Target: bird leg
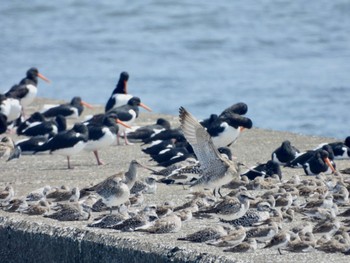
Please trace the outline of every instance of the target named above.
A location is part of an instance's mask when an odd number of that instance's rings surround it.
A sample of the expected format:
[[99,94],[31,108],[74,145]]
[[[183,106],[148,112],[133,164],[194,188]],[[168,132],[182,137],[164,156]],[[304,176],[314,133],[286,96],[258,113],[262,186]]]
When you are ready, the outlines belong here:
[[278,251],[281,256],[282,254],[280,248],[278,248]]
[[69,169],[73,169],[73,168],[70,164],[70,158],[71,157],[67,156],[68,168]]
[[221,193],[221,188],[218,188],[218,192],[221,198],[223,197]]
[[118,131],[117,136],[117,145],[120,145],[120,135]]
[[133,143],[130,143],[127,138],[126,132],[124,130],[124,135],[125,145],[133,145]]
[[104,165],[104,161],[103,163],[99,158],[98,151],[96,150],[94,151],[93,152],[95,156],[97,161],[98,166],[99,165]]

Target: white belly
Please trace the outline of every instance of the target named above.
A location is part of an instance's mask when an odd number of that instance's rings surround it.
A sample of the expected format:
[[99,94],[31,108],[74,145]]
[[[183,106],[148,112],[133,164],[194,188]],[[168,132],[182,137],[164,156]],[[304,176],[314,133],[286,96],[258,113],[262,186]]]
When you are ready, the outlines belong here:
[[105,132],[105,135],[98,140],[92,141],[94,140],[89,140],[86,145],[84,149],[84,150],[88,151],[92,151],[99,150],[103,148],[107,147],[111,145],[115,142],[116,138],[116,135],[110,132],[111,131],[107,128],[104,128]]
[[25,107],[31,104],[35,98],[37,94],[37,87],[33,85],[30,84],[25,87],[27,87],[29,91],[27,95],[23,98],[21,100],[21,104],[24,108]]
[[77,154],[85,148],[86,143],[82,141],[81,141],[74,145],[74,147],[68,148],[64,148],[56,150],[51,153],[56,154],[67,156],[69,156]]
[[236,140],[240,133],[240,129],[236,129],[228,125],[227,126],[224,132],[222,132],[219,136],[215,137],[212,137],[213,142],[216,147],[225,147],[227,146]]

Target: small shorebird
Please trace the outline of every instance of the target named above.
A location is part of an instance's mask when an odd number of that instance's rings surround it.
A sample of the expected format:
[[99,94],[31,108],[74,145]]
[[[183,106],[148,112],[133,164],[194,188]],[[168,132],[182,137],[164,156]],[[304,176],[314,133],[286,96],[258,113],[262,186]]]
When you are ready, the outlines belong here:
[[181,107],[179,111],[180,113],[180,118],[181,128],[187,140],[191,145],[200,163],[202,171],[202,176],[195,182],[191,184],[191,187],[200,187],[204,188],[206,187],[214,189],[214,193],[219,192],[220,187],[230,182],[235,177],[239,175],[238,170],[238,165],[235,163],[221,156],[208,133],[200,123],[196,120],[194,116]]
[[191,234],[187,235],[186,237],[178,238],[178,240],[183,240],[197,243],[201,243],[213,240],[216,240],[222,237],[227,235],[230,228],[224,226],[218,225],[216,225],[212,227],[207,227]]
[[151,223],[149,223],[144,226],[135,228],[135,230],[145,231],[151,233],[159,234],[168,233],[173,233],[178,232],[181,228],[182,225],[181,220],[179,216],[173,213],[165,217],[163,217]]
[[254,238],[250,238],[245,241],[241,243],[234,247],[223,250],[225,252],[241,253],[242,252],[254,252],[257,248],[257,243],[255,239]]
[[112,209],[123,204],[129,200],[130,193],[128,185],[124,183],[122,178],[116,177],[110,180],[96,188],[96,193],[100,195],[104,204],[108,207],[110,208],[110,212],[112,215]]
[[282,231],[278,233],[277,233],[264,248],[277,248],[280,255],[282,255],[280,248],[286,248],[290,240],[290,235],[288,232]]
[[54,202],[67,201],[69,200],[71,202],[76,202],[78,201],[80,196],[80,192],[78,187],[75,187],[70,190],[71,189],[56,189],[53,191],[49,192],[46,196],[47,199],[53,199]]
[[19,158],[21,153],[21,151],[19,147],[15,146],[14,142],[11,137],[5,136],[2,139],[1,137],[0,146],[0,159],[5,158],[9,161],[14,158]]
[[207,244],[219,247],[232,247],[236,246],[242,242],[246,237],[246,231],[244,227],[242,226],[237,226],[237,227],[229,231],[228,234],[217,239],[216,240],[208,241]]
[[127,213],[119,212],[120,213],[104,215],[99,218],[95,219],[96,220],[92,223],[88,225],[88,227],[107,228],[112,228],[117,225],[129,218],[129,216]]
[[276,222],[272,222],[267,226],[262,226],[254,227],[248,230],[247,231],[247,238],[254,238],[259,242],[265,242],[271,240],[272,237],[277,234],[278,230],[278,225]]
[[44,215],[44,217],[46,217],[60,221],[84,221],[89,219],[90,217],[90,211],[85,211],[83,207],[79,203],[71,202],[73,203],[59,204],[59,209],[58,211],[51,214]]
[[213,213],[215,214],[221,219],[228,221],[237,219],[245,215],[245,214],[249,208],[250,204],[249,200],[253,199],[248,192],[242,192],[237,194],[237,197],[225,197],[225,199],[217,204],[212,208],[202,211],[198,212],[201,213]]
[[47,214],[50,210],[50,205],[48,201],[46,200],[41,200],[34,204],[31,204],[26,208],[20,211],[21,212],[25,214],[32,215],[43,215]]
[[1,206],[5,204],[9,204],[7,203],[10,202],[14,196],[14,190],[12,186],[10,185],[9,185],[5,187],[5,189],[0,192],[0,202]]
[[51,186],[47,185],[45,186],[40,188],[33,191],[26,196],[26,201],[30,202],[33,201],[38,201],[44,199],[46,199],[46,195],[48,194],[51,189]]

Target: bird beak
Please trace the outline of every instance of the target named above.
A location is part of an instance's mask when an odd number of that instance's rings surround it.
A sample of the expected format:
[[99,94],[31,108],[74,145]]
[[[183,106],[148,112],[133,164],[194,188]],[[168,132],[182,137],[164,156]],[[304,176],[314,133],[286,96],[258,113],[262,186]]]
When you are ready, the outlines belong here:
[[125,127],[130,129],[132,127],[128,125],[118,119],[114,120],[116,121],[116,123],[121,125]]
[[142,103],[141,102],[139,106],[144,108],[145,109],[150,112],[152,111],[149,107]]
[[41,74],[39,73],[36,75],[43,80],[48,83],[52,82],[51,81]]
[[245,128],[246,127],[240,126],[239,129],[241,133]]
[[330,167],[334,174],[335,172],[336,174],[336,171],[329,159],[330,158],[325,158],[324,160],[326,164]]
[[81,101],[81,105],[82,105],[90,109],[93,109],[93,106],[83,101]]

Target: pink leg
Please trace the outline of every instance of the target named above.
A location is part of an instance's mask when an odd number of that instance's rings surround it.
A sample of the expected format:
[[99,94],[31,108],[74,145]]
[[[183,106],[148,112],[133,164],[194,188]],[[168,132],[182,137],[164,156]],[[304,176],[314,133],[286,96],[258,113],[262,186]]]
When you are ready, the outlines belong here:
[[133,143],[131,143],[128,141],[126,132],[124,130],[124,135],[125,145],[133,145]]
[[98,151],[97,150],[92,152],[94,153],[94,154],[96,158],[98,166],[99,165],[104,165],[104,164],[99,158]]

